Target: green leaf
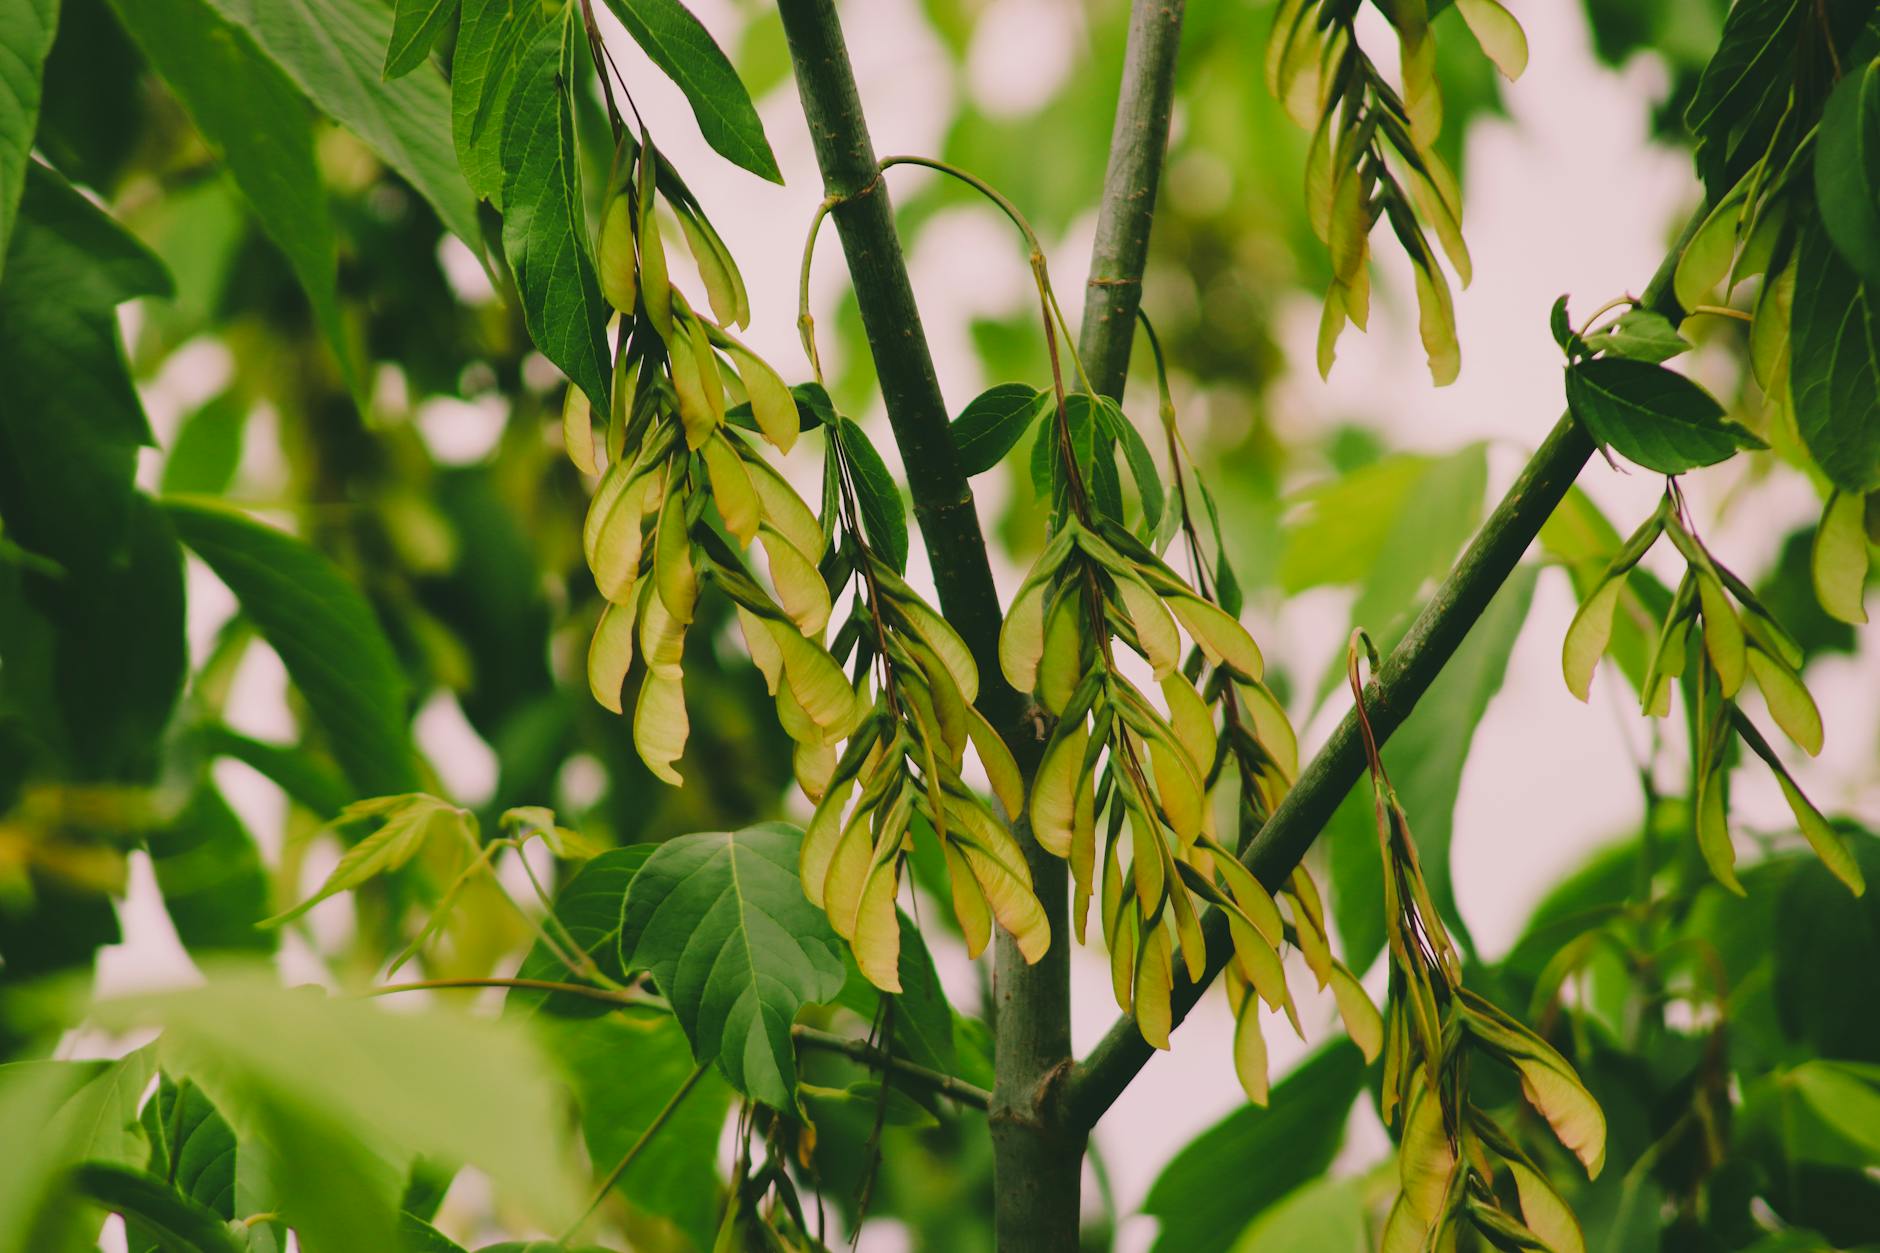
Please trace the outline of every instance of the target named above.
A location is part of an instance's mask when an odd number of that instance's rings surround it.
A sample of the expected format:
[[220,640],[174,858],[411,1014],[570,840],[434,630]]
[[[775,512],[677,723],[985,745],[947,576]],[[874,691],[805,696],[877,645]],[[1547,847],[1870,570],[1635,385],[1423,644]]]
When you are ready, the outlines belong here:
[[1006,383],[994,386],[972,400],[950,426],[963,473],[970,477],[987,471],[999,464],[1041,414],[1049,408],[1050,394],[1023,383]]
[[1791,320],[1791,383],[1796,425],[1809,452],[1828,478],[1843,491],[1864,492],[1880,487],[1880,312],[1873,293],[1844,261],[1821,230],[1808,229],[1801,236]]
[[465,1253],[463,1247],[440,1232],[429,1223],[408,1212],[401,1212],[399,1216],[399,1238],[398,1253]]
[[111,0],[116,12],[151,64],[172,89],[202,137],[230,173],[266,234],[284,254],[313,307],[314,316],[356,393],[361,380],[339,310],[335,236],[315,151],[313,119],[299,90],[242,27],[224,19],[207,0]]
[[677,0],[607,0],[611,9],[656,66],[680,87],[691,106],[703,136],[713,148],[732,162],[779,185],[784,182],[751,99],[728,59],[699,21]]
[[1367,577],[1375,567],[1376,555],[1407,508],[1423,502],[1414,491],[1432,463],[1432,458],[1399,453],[1302,489],[1286,502],[1293,515],[1286,526],[1278,573],[1280,587],[1291,594],[1317,586],[1355,583]]
[[[1780,109],[1792,71],[1792,57],[1797,35],[1793,28],[1806,9],[1801,0],[1742,0],[1730,9],[1717,50],[1708,62],[1685,114],[1686,125],[1700,139],[1700,147],[1724,149],[1735,130],[1757,127],[1772,108]],[[1757,147],[1747,157],[1751,162],[1762,154]]]
[[245,29],[320,110],[357,135],[432,206],[442,223],[480,257],[483,243],[475,206],[448,140],[448,88],[441,73],[429,68],[388,83],[381,70],[383,52],[392,40],[393,18],[380,0],[209,0],[226,19]]
[[268,914],[269,881],[254,840],[211,781],[202,780],[175,819],[147,835],[146,841],[166,910],[180,940],[192,952],[220,949],[272,949],[274,940],[255,926]]
[[621,936],[622,965],[647,969],[672,1006],[698,1057],[715,1059],[739,1090],[780,1110],[794,1105],[795,1064],[790,1029],[804,1003],[828,1003],[844,984],[841,945],[822,912],[805,900],[797,869],[801,832],[781,824],[765,824],[730,833],[701,833],[679,837],[661,846],[635,876],[628,895]]
[[1824,226],[1839,252],[1867,283],[1880,283],[1880,59],[1848,70],[1831,94],[1822,114],[1814,163],[1816,194]]
[[1653,310],[1638,308],[1624,313],[1603,329],[1588,336],[1584,341],[1587,350],[1650,363],[1660,363],[1688,351],[1691,346],[1667,317]]
[[1282,1197],[1328,1168],[1343,1140],[1348,1114],[1362,1087],[1365,1071],[1362,1056],[1354,1045],[1342,1039],[1318,1051],[1274,1089],[1269,1107],[1242,1106],[1183,1148],[1157,1178],[1143,1204],[1143,1211],[1161,1220],[1154,1253],[1225,1253],[1248,1225]]
[[[1880,962],[1849,959],[1849,954],[1873,954],[1880,937],[1880,892],[1856,897],[1823,865],[1804,853],[1782,886],[1775,924],[1770,930],[1774,961],[1772,981],[1780,1024],[1789,1041],[1809,1055],[1880,1064]],[[1880,880],[1880,840],[1868,833],[1849,833],[1849,846],[1867,878]]]
[[1161,520],[1166,494],[1161,479],[1161,471],[1136,427],[1110,397],[1099,397],[1097,403],[1098,418],[1104,430],[1120,444],[1136,485],[1143,512],[1142,530],[1145,535],[1153,535]]
[[[1382,750],[1386,766],[1412,824],[1424,873],[1437,908],[1467,944],[1467,933],[1460,925],[1449,858],[1455,807],[1473,735],[1500,686],[1532,600],[1537,571],[1527,567],[1511,576],[1467,635],[1457,653]],[[1374,809],[1368,781],[1361,780],[1335,814],[1332,826],[1331,864],[1337,907],[1333,913],[1343,942],[1346,965],[1363,971],[1381,950],[1385,939],[1380,909],[1382,883]]]
[[291,801],[323,819],[337,813],[349,803],[354,795],[346,781],[327,759],[296,746],[272,744],[241,735],[222,726],[208,726],[200,730],[205,752],[242,762],[281,789]]
[[180,1083],[163,1073],[156,1093],[144,1108],[143,1125],[151,1144],[149,1170],[171,1180],[180,1192],[226,1220],[235,1218],[238,1153],[234,1132],[200,1087],[186,1080]]
[[[575,1094],[590,1159],[601,1173],[620,1159],[694,1071],[695,1064],[685,1035],[671,1014],[636,1008],[590,1020],[563,1020],[543,1024],[547,1045],[563,1064]],[[717,1075],[708,1073],[668,1118],[648,1152],[642,1153],[615,1186],[635,1209],[673,1220],[700,1249],[710,1248],[719,1213],[718,1149],[733,1093]]]
[[34,162],[26,172],[26,185],[0,286],[0,375],[6,379],[7,403],[0,406],[0,515],[8,540],[58,563],[72,574],[114,563],[123,553],[132,501],[137,448],[151,442],[149,427],[125,363],[115,307],[139,295],[168,295],[170,279],[154,256],[54,172]]
[[[509,1024],[444,1012],[387,1012],[368,1001],[330,998],[316,989],[282,989],[267,968],[230,969],[203,987],[95,1003],[91,1018],[107,1031],[160,1026],[159,1048],[168,1073],[201,1087],[243,1141],[257,1137],[271,1153],[284,1213],[310,1251],[391,1247],[404,1166],[417,1154],[477,1167],[488,1174],[499,1195],[545,1226],[559,1226],[575,1213],[580,1189],[565,1166],[551,1063],[524,1033]],[[336,1235],[360,1240],[343,1246]]]
[[504,248],[514,274],[530,335],[542,352],[587,394],[596,412],[608,412],[609,355],[603,338],[608,314],[589,251],[574,130],[575,39],[579,30],[571,10],[561,23],[543,28],[519,58],[516,85],[503,126],[501,146]]
[[512,0],[464,0],[452,63],[451,86],[452,133],[461,167],[474,195],[491,200],[501,209],[504,186],[503,134],[510,101],[519,80],[517,63],[547,23],[547,12],[541,5],[516,3]]
[[69,1139],[69,1125],[58,1122],[54,1115],[94,1067],[74,1062],[33,1061],[0,1066],[0,1142],[8,1145],[7,1168],[0,1171],[0,1253],[40,1253],[31,1247],[36,1222],[50,1193],[68,1167],[77,1161]]
[[242,455],[249,409],[236,394],[225,391],[184,418],[165,456],[160,488],[163,495],[196,494],[221,495],[233,480]]
[[[644,843],[606,850],[584,863],[556,894],[553,914],[576,944],[604,975],[624,984],[628,976],[621,960],[620,931],[630,883],[658,846]],[[506,1009],[539,1010],[560,1017],[590,1017],[609,1012],[608,1003],[592,998],[519,988],[507,992]],[[539,940],[526,956],[518,972],[519,977],[563,981],[571,977],[559,958]]]
[[1233,1247],[1233,1253],[1291,1253],[1296,1250],[1312,1250],[1316,1253],[1371,1253],[1364,1218],[1366,1203],[1361,1178],[1326,1177],[1304,1184],[1271,1206],[1250,1225]]
[[1722,406],[1691,380],[1654,363],[1618,358],[1604,358],[1576,363],[1565,372],[1568,407],[1599,444],[1611,447],[1636,464],[1659,473],[1674,474],[1728,460],[1738,449],[1767,447],[1755,434],[1725,418]]
[[164,508],[182,539],[227,585],[281,660],[325,732],[334,754],[360,794],[377,796],[414,791],[418,778],[408,732],[405,678],[372,610],[360,592],[326,558],[296,538],[211,502],[167,501]]
[[[904,912],[897,910],[900,938],[897,971],[903,991],[892,997],[895,1005],[892,1051],[928,1068],[951,1074],[957,1071],[957,1051],[954,1036],[954,1015],[947,1001],[931,957],[917,926]],[[844,955],[848,975],[837,1002],[872,1023],[883,995],[861,974],[845,946]]]
[[396,0],[391,33],[387,46],[382,76],[387,80],[398,79],[424,62],[457,10],[457,0]]
[[0,75],[0,267],[4,267],[8,247],[24,187],[38,119],[44,64],[54,42],[58,19],[58,0],[21,0],[0,10]]
[[114,1062],[96,1064],[96,1073],[67,1099],[57,1112],[52,1133],[56,1141],[69,1146],[74,1160],[88,1160],[126,1166],[142,1165],[149,1153],[138,1110],[156,1067],[152,1051],[142,1047]]
[[88,1161],[74,1173],[74,1184],[80,1192],[105,1208],[122,1214],[142,1232],[153,1234],[166,1253],[246,1253],[243,1247],[220,1218],[201,1204],[171,1188],[165,1181],[137,1168]]
[[905,573],[909,542],[905,504],[893,477],[863,430],[851,419],[842,416],[836,433],[853,466],[862,524],[869,543],[896,572]]

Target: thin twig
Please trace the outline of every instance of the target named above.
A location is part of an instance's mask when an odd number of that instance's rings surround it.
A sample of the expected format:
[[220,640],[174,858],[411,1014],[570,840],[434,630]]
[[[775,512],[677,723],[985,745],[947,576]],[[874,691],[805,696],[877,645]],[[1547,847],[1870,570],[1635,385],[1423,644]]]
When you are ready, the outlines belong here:
[[674,1114],[681,1103],[710,1067],[710,1060],[699,1061],[687,1078],[633,1143],[600,1184],[579,1217],[571,1224],[558,1243],[568,1246],[594,1212],[605,1200],[613,1188],[649,1142]]
[[792,1028],[792,1035],[800,1047],[840,1054],[860,1064],[891,1075],[894,1079],[932,1091],[964,1105],[983,1111],[989,1107],[992,1094],[968,1082],[890,1054],[867,1042],[799,1024]]

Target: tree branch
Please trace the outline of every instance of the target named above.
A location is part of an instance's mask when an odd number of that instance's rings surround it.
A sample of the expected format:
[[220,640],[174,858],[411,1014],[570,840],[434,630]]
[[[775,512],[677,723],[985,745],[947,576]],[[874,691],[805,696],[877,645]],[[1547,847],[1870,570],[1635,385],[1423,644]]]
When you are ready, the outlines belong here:
[[911,1062],[886,1052],[864,1040],[850,1038],[799,1024],[792,1027],[792,1034],[799,1046],[839,1054],[874,1070],[887,1072],[904,1082],[926,1089],[968,1106],[984,1111],[988,1109],[992,1098],[990,1093],[961,1079]]
[[1121,86],[1087,284],[1079,344],[1080,355],[1097,392],[1122,399],[1134,335],[1156,198],[1169,135],[1178,49],[1186,0],[1140,0],[1132,5]]
[[[1559,420],[1364,693],[1371,724],[1380,746],[1407,719],[1418,700],[1454,654],[1594,452],[1594,445],[1570,414]],[[1347,715],[1240,857],[1270,891],[1282,886],[1364,770],[1365,759],[1355,711]],[[1098,1121],[1154,1053],[1130,1017],[1125,1014],[1072,1072],[1065,1085],[1066,1118],[1086,1130]],[[1179,984],[1172,999],[1172,1025],[1178,1025],[1231,957],[1231,944],[1225,917],[1214,909],[1206,920],[1207,968],[1201,982]],[[1688,223],[1640,301],[1675,319],[1679,311],[1670,285],[1677,259],[1704,216],[1701,209]]]

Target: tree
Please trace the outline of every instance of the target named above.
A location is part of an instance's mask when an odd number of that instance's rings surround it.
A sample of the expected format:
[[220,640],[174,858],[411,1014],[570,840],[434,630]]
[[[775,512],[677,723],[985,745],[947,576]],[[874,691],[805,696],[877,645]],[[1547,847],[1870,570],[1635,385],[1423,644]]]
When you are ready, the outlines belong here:
[[[1554,304],[1567,408],[1486,516],[1484,453],[1396,454],[1353,426],[1287,444],[1268,421],[1194,423],[1210,389],[1264,405],[1280,319],[1164,316],[1150,269],[1324,290],[1315,366],[1329,376],[1343,330],[1407,294],[1435,386],[1462,371],[1453,284],[1469,284],[1458,135],[1529,62],[1528,35],[1499,0],[1091,5],[1092,59],[1028,122],[962,111],[941,157],[877,155],[834,0],[750,5],[735,61],[680,0],[14,0],[0,17],[9,104],[0,117],[0,822],[0,1130],[0,1251],[96,1248],[108,1214],[130,1250],[570,1248],[822,1249],[895,1218],[920,1248],[1103,1248],[1116,1222],[1086,1195],[1093,1128],[1205,994],[1224,989],[1241,1105],[1170,1161],[1144,1201],[1166,1249],[1806,1249],[1880,1244],[1880,920],[1864,892],[1880,843],[1828,798],[1868,795],[1800,764],[1825,743],[1811,663],[1857,649],[1880,502],[1880,11],[1864,0],[1587,1],[1600,55],[1658,54],[1673,82],[1660,134],[1691,147],[1703,199],[1640,294]],[[1561,576],[1580,604],[1560,643],[1566,689],[1635,698],[1649,730],[1639,826],[1556,884],[1505,954],[1478,947],[1458,906],[1449,843],[1463,769],[1541,580]],[[784,181],[753,93],[787,64],[823,189],[800,256],[801,367],[756,347],[768,310],[721,233],[720,158],[746,179]],[[1017,373],[951,414],[901,241],[961,206],[989,207],[1029,276],[1019,310],[980,337],[987,370]],[[1821,507],[1754,578],[1686,484],[1783,478]],[[1322,680],[1248,631],[1316,585],[1356,588],[1350,628]],[[94,991],[100,950],[145,932],[157,904],[189,957],[177,990]],[[1161,191],[1179,111],[1182,156],[1226,166],[1266,217],[1194,211]],[[1575,483],[1595,454],[1665,487],[1626,537]],[[1104,959],[1122,1015],[1093,1049],[1071,1047],[1072,951]],[[1095,207],[1080,325],[1060,301],[1046,246]],[[838,234],[854,304],[816,323],[811,261],[825,220]],[[253,686],[273,657],[287,680],[279,734],[255,734]],[[978,6],[928,0],[922,19],[962,56]],[[1376,1116],[1391,1148],[1335,1170],[1348,1123]],[[1316,1051],[1271,1084],[1267,1035],[1309,1033]],[[1341,661],[1350,707],[1308,756],[1292,723],[1336,706]],[[713,154],[691,153],[653,100],[670,86]],[[1702,344],[1721,397],[1670,364]],[[1010,475],[1016,504],[998,519],[974,488]],[[1333,471],[1295,498],[1279,488],[1310,457]],[[481,412],[495,417],[489,446],[453,451]],[[463,745],[482,740],[495,764],[479,782]],[[889,184],[927,171],[897,212]]]

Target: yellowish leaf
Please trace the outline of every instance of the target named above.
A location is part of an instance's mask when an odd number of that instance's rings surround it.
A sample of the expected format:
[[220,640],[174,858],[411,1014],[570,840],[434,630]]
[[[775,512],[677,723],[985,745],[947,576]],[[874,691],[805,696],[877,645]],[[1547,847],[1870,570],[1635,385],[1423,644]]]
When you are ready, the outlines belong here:
[[637,274],[630,198],[623,189],[610,197],[603,212],[596,262],[599,284],[604,296],[615,309],[628,318],[634,317],[637,298]]
[[893,854],[872,870],[859,904],[851,944],[858,969],[877,988],[884,992],[898,994],[903,990],[898,974],[900,931],[896,910],[900,857]]
[[1259,1023],[1258,998],[1249,990],[1239,998],[1233,1043],[1233,1052],[1235,1072],[1249,1101],[1261,1107],[1268,1105],[1269,1081],[1267,1046]]
[[1550,1253],[1586,1253],[1586,1244],[1582,1230],[1572,1210],[1544,1176],[1524,1163],[1510,1159],[1505,1163],[1514,1180],[1526,1226],[1546,1243]]
[[756,537],[761,517],[761,503],[743,462],[723,432],[713,433],[703,446],[702,451],[713,499],[728,529],[740,542],[748,544]]
[[1815,702],[1798,674],[1782,660],[1759,648],[1749,648],[1748,667],[1767,703],[1773,717],[1789,738],[1811,756],[1818,755],[1823,745],[1823,726]]
[[1148,585],[1139,579],[1118,576],[1114,581],[1126,614],[1134,630],[1143,655],[1159,680],[1172,676],[1180,662],[1180,641],[1173,618]]
[[590,643],[587,659],[587,676],[594,699],[611,712],[622,713],[621,691],[633,660],[637,610],[637,602],[630,601],[624,604],[609,604],[603,610]]
[[1046,624],[1042,657],[1038,665],[1037,695],[1044,706],[1054,714],[1062,714],[1084,674],[1085,604],[1079,588],[1070,585],[1059,594]]
[[650,139],[643,130],[638,189],[639,220],[637,233],[640,264],[640,298],[649,320],[662,339],[670,346],[675,338],[672,314],[672,292],[667,261],[657,222],[655,180],[657,160],[652,158]]
[[672,765],[682,756],[689,733],[689,722],[685,705],[682,680],[675,675],[655,669],[649,671],[643,678],[634,714],[633,733],[636,748],[643,761],[655,776],[675,787],[684,781]]
[[1600,1107],[1565,1061],[1543,1044],[1544,1053],[1536,1056],[1516,1056],[1512,1059],[1520,1075],[1524,1096],[1547,1120],[1562,1144],[1582,1161],[1590,1178],[1597,1178],[1605,1159],[1606,1122]]
[[1070,856],[1076,799],[1089,737],[1085,723],[1078,719],[1061,721],[1046,748],[1036,773],[1030,794],[1029,809],[1033,837],[1044,850],[1061,859]]
[[1484,52],[1507,79],[1518,79],[1526,68],[1529,52],[1525,34],[1517,20],[1496,0],[1456,0],[1456,6]]
[[675,213],[707,294],[714,318],[723,325],[743,325],[748,319],[748,306],[742,299],[743,285],[728,254],[720,255],[691,213],[682,210]]
[[1728,825],[1722,777],[1718,774],[1711,774],[1700,783],[1696,809],[1696,831],[1700,852],[1713,875],[1722,886],[1738,896],[1747,895],[1735,872],[1735,852]]
[[1263,659],[1257,644],[1239,621],[1214,604],[1195,596],[1173,595],[1165,601],[1211,664],[1224,665],[1239,678],[1258,681],[1263,675]]
[[1855,896],[1863,895],[1865,886],[1862,869],[1843,836],[1833,828],[1785,773],[1777,772],[1777,780],[1805,838],[1827,869],[1845,884]]
[[1340,1016],[1350,1037],[1360,1048],[1367,1064],[1375,1060],[1381,1051],[1383,1040],[1383,1022],[1378,1010],[1355,976],[1341,963],[1333,962],[1330,982]]
[[990,914],[987,900],[961,849],[951,841],[943,841],[954,911],[963,935],[969,960],[976,960],[984,950],[990,938]]
[[1563,643],[1562,665],[1567,687],[1583,703],[1589,700],[1591,683],[1598,662],[1610,643],[1617,604],[1625,585],[1624,575],[1607,578],[1582,602],[1569,627]]
[[819,637],[829,619],[831,604],[828,588],[815,564],[780,532],[766,526],[759,531],[759,539],[765,551],[768,571],[782,607],[803,634]]
[[846,731],[855,711],[854,692],[840,667],[820,644],[803,636],[786,623],[768,622],[769,631],[782,657],[785,678],[794,696],[815,723],[827,731],[837,732]]
[[807,827],[799,850],[799,874],[806,898],[814,905],[822,908],[825,903],[824,887],[835,852],[844,832],[844,815],[847,802],[854,789],[855,781],[853,776],[827,790],[818,802]]
[[676,489],[668,492],[660,517],[655,545],[653,574],[655,587],[667,610],[681,623],[691,623],[698,595],[698,578],[692,556],[692,543],[686,524],[686,502],[682,492]]
[[1398,1155],[1402,1195],[1411,1214],[1426,1230],[1440,1218],[1457,1160],[1445,1128],[1441,1105],[1427,1086],[1419,1082],[1409,1099]]
[[577,385],[570,384],[565,394],[562,416],[562,432],[565,449],[571,461],[581,473],[592,476],[599,474],[591,416],[591,404],[585,391]]
[[1830,496],[1814,539],[1811,566],[1816,595],[1823,609],[1840,621],[1856,624],[1868,621],[1863,601],[1869,565],[1869,544],[1865,526],[1866,496],[1837,490]]
[[1695,573],[1704,626],[1704,637],[1706,650],[1717,673],[1723,696],[1732,699],[1741,688],[1745,677],[1747,648],[1743,628],[1719,579],[1707,570],[1698,569]]
[[1197,772],[1204,776],[1212,767],[1217,749],[1218,740],[1212,712],[1183,673],[1175,672],[1161,679],[1161,687],[1169,712],[1170,727]]
[[986,718],[974,707],[968,707],[967,714],[967,732],[987,776],[993,792],[1008,817],[1014,817],[1024,809],[1024,780],[1011,751]]
[[763,437],[785,454],[791,450],[800,432],[800,421],[794,397],[781,377],[764,361],[742,345],[731,341],[726,350],[736,368],[751,404],[752,414]]
[[1173,966],[1170,936],[1167,927],[1159,924],[1149,926],[1137,957],[1135,983],[1132,997],[1136,1024],[1145,1041],[1158,1049],[1169,1050],[1172,1024],[1171,998],[1173,985]]

